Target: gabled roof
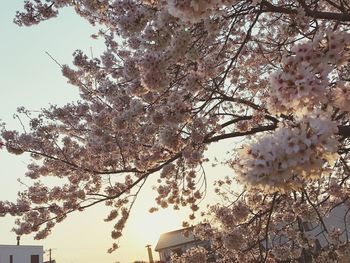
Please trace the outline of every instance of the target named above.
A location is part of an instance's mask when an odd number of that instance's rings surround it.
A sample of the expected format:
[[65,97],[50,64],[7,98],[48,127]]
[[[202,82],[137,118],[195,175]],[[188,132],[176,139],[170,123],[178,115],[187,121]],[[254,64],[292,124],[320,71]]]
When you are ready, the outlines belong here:
[[[182,229],[169,232],[161,234],[161,235],[155,248],[155,252],[166,248],[173,247],[184,244],[194,242],[199,240],[193,235],[192,231],[188,228],[184,229]],[[183,234],[187,231],[188,231],[188,235],[186,236]]]

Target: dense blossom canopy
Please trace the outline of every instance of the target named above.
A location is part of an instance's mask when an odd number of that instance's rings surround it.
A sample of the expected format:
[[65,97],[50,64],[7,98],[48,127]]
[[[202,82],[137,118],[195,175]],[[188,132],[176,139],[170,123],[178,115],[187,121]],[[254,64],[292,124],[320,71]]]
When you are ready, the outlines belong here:
[[[209,223],[198,228],[198,235],[212,242],[212,250],[192,249],[180,257],[173,256],[174,262],[203,262],[214,255],[217,262],[291,262],[300,258],[317,262],[350,262],[347,223],[348,225],[350,174],[348,160],[350,129],[349,119],[350,101],[350,3],[346,0],[51,0],[27,0],[23,12],[16,13],[15,24],[29,26],[58,15],[61,7],[73,7],[78,15],[103,28],[94,37],[105,38],[106,51],[98,58],[91,58],[79,50],[74,53],[74,67],[62,66],[62,72],[71,84],[79,88],[81,100],[61,107],[53,106],[36,115],[21,107],[18,111],[29,120],[30,130],[19,132],[2,128],[0,145],[13,154],[29,153],[33,160],[26,174],[34,183],[19,194],[17,202],[0,201],[0,215],[18,215],[16,233],[20,235],[36,232],[36,238],[45,238],[55,224],[65,219],[69,214],[103,202],[110,209],[105,221],[116,221],[112,234],[113,239],[119,239],[139,191],[150,176],[158,176],[156,204],[161,207],[172,206],[176,209],[187,204],[195,213],[205,193],[205,153],[210,144],[240,138],[227,163],[232,169],[232,176],[216,183],[218,194],[223,197],[223,203],[212,206],[204,216]],[[62,179],[62,184],[52,187],[45,185],[41,179],[47,175]],[[332,228],[325,220],[337,211],[341,214],[342,221]],[[241,183],[245,190],[236,197],[228,187]],[[110,252],[119,246],[114,243]]]

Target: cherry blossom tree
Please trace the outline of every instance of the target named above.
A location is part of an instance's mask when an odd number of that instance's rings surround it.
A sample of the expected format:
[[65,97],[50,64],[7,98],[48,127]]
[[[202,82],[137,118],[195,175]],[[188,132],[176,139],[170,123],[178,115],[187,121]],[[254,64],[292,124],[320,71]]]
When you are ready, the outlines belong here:
[[[30,26],[59,15],[60,8],[73,7],[79,16],[103,28],[94,36],[105,39],[106,51],[98,58],[91,58],[79,50],[74,53],[74,67],[62,66],[62,73],[80,92],[80,100],[62,107],[52,106],[35,115],[27,109],[19,108],[22,120],[27,119],[30,129],[20,132],[2,128],[0,145],[11,154],[29,153],[32,159],[26,174],[34,183],[19,194],[17,202],[0,201],[0,215],[10,214],[18,217],[16,231],[19,236],[35,232],[38,239],[46,237],[54,226],[70,214],[103,203],[111,209],[105,221],[116,221],[111,238],[120,238],[135,200],[148,178],[158,176],[156,205],[160,207],[174,207],[189,206],[195,214],[206,190],[206,180],[203,165],[207,160],[205,154],[210,144],[242,138],[231,153],[231,158],[223,161],[232,168],[232,176],[216,182],[216,191],[224,201],[212,206],[204,216],[210,223],[198,228],[198,235],[211,241],[218,262],[291,262],[298,260],[321,262],[349,262],[348,219],[349,206],[349,144],[350,76],[349,66],[350,44],[350,3],[346,0],[89,0],[27,0],[23,12],[17,12],[15,23],[21,26]],[[189,251],[175,262],[192,262],[205,261],[207,257],[203,247]],[[342,224],[334,227],[328,226],[324,220],[338,208],[342,208]],[[51,188],[41,180],[48,176],[59,178],[63,183]],[[232,186],[242,185],[244,189],[240,194],[232,193]],[[311,236],[305,227],[309,223],[317,233]],[[318,247],[316,239],[323,236],[324,244]],[[119,247],[115,242],[109,252]]]

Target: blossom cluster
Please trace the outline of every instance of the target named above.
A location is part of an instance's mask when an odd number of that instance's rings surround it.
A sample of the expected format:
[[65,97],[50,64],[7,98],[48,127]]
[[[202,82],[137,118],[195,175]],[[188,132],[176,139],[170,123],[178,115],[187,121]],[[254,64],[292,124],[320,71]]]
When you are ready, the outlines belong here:
[[327,102],[327,95],[329,91],[328,87],[330,83],[329,76],[333,69],[332,65],[340,67],[349,56],[347,49],[350,43],[350,35],[343,32],[334,32],[328,31],[325,40],[321,36],[315,37],[313,41],[297,45],[293,47],[292,51],[296,55],[290,56],[285,56],[282,61],[283,68],[280,70],[270,75],[270,97],[268,101],[268,107],[271,112],[287,114],[294,112],[305,112]]
[[269,191],[282,190],[287,190],[294,187],[300,187],[300,183],[303,183],[303,179],[318,179],[323,173],[328,171],[325,166],[332,163],[337,156],[337,147],[338,143],[335,137],[337,130],[336,124],[321,114],[315,114],[314,116],[301,119],[296,126],[292,128],[280,127],[270,134],[262,136],[252,143],[243,147],[235,161],[233,161],[232,165],[236,172],[239,180],[251,187],[260,187]]
[[197,22],[201,19],[208,16],[209,12],[213,10],[216,6],[222,2],[219,0],[212,1],[202,0],[193,0],[189,1],[181,0],[169,0],[168,2],[167,0],[168,9],[169,13],[174,16],[180,18],[181,20],[193,22]]
[[185,253],[179,256],[175,254],[172,254],[171,258],[172,262],[177,263],[196,263],[201,262],[206,263],[207,261],[207,255],[206,257],[207,252],[205,248],[201,247],[193,247],[189,249],[185,252]]

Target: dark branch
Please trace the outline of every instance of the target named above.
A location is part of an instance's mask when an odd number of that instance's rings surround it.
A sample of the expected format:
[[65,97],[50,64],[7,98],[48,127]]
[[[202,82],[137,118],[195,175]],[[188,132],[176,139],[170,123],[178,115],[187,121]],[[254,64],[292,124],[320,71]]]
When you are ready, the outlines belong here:
[[[307,16],[317,19],[319,19],[341,21],[345,22],[346,21],[350,21],[350,14],[346,13],[320,12],[322,11],[312,10],[308,9],[310,8],[304,7],[305,12]],[[262,12],[270,12],[284,14],[298,15],[298,10],[294,9],[287,8],[280,6],[276,6],[265,0],[261,2],[263,7]]]

